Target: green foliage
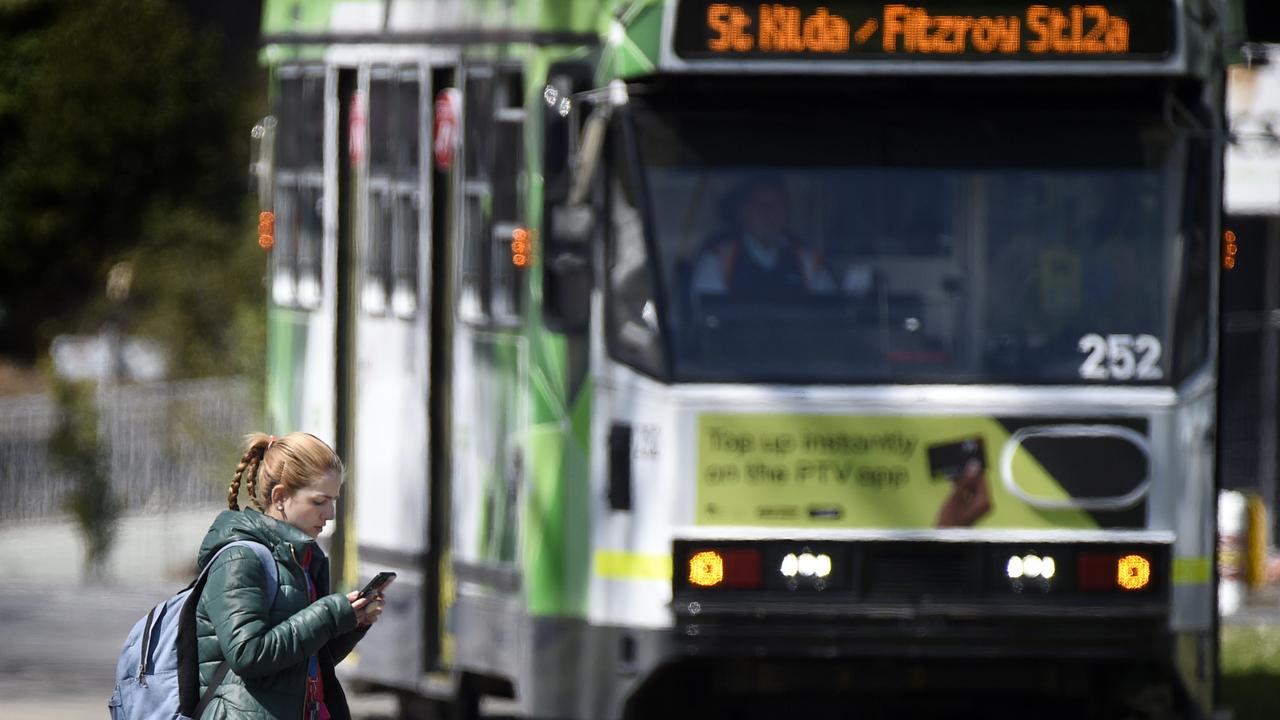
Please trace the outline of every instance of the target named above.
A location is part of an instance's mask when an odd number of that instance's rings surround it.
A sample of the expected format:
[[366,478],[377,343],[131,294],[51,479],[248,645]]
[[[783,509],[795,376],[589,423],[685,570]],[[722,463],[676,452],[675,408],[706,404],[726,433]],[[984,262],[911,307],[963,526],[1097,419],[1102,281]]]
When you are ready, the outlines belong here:
[[59,382],[54,385],[55,400],[61,412],[61,417],[49,441],[49,451],[55,465],[73,479],[74,486],[66,501],[67,509],[78,524],[84,543],[84,572],[87,577],[100,577],[105,569],[105,561],[114,537],[116,524],[121,512],[120,504],[113,494],[107,465],[108,449],[99,432],[98,411],[93,385]]
[[[153,332],[174,351],[177,376],[234,372],[241,343],[234,342],[229,327],[261,325],[243,317],[247,305],[261,306],[262,257],[237,251],[244,244],[252,245],[252,221],[245,219],[248,113],[247,82],[229,83],[219,76],[217,45],[211,37],[198,35],[170,0],[34,0],[0,7],[0,306],[8,309],[0,328],[0,352],[33,358],[54,332],[95,331],[105,312],[102,290],[108,267],[122,259],[134,260],[136,288],[143,298],[129,303],[125,332]],[[250,342],[257,330],[239,330],[240,338]],[[235,289],[212,287],[231,278]]]
[[134,270],[134,284],[126,309],[131,334],[161,339],[170,350],[171,375],[179,378],[234,375],[261,376],[265,343],[263,272],[265,255],[248,229],[254,227],[251,217],[240,223],[229,223],[200,210],[187,207],[153,211],[144,226],[143,243],[128,255]]
[[1224,625],[1221,632],[1222,692],[1223,703],[1233,711],[1235,720],[1268,720],[1280,714],[1280,655],[1280,625]]

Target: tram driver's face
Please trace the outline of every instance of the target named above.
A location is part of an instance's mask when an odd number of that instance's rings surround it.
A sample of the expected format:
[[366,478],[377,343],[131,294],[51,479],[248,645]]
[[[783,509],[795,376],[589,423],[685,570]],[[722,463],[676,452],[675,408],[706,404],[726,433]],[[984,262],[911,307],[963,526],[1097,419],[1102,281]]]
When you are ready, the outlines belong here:
[[742,230],[760,243],[771,246],[783,242],[788,220],[787,201],[783,187],[771,185],[761,185],[747,193],[741,212]]

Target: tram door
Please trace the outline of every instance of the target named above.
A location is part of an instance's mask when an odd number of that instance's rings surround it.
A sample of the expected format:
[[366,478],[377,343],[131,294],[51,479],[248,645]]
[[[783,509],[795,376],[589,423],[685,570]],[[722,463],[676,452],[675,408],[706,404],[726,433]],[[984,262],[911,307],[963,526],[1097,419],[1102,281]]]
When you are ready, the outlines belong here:
[[420,138],[424,118],[429,118],[429,69],[420,66],[374,65],[362,70],[348,117],[353,185],[355,247],[354,350],[349,355],[354,363],[354,453],[348,461],[353,487],[356,582],[362,584],[381,570],[397,572],[379,627],[361,645],[356,667],[361,678],[412,688],[424,671],[424,631],[429,610],[426,572],[431,502],[428,473],[433,452],[429,442],[432,307],[429,274],[432,244],[428,165]]
[[[336,370],[335,335],[341,312],[340,282],[335,282],[337,240],[325,220],[330,199],[324,190],[326,75],[323,66],[302,64],[281,66],[273,113],[278,123],[274,155],[274,182],[262,189],[270,194],[263,206],[275,212],[275,243],[270,256],[269,294],[267,431],[280,435],[300,429],[338,446],[342,443],[335,436],[334,378]],[[260,160],[269,161],[270,149]]]

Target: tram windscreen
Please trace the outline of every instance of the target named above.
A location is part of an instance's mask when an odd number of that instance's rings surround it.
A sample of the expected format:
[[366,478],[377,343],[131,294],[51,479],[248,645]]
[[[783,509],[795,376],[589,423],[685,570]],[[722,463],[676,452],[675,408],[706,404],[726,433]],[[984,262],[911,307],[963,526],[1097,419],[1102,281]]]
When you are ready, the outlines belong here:
[[614,304],[648,302],[636,313],[663,314],[671,378],[682,381],[739,382],[1085,382],[1168,383],[1171,341],[1182,277],[1187,144],[1156,114],[1054,107],[994,113],[968,109],[873,115],[829,107],[807,114],[790,107],[742,109],[652,104],[635,100],[632,114],[648,202],[652,280],[657,306],[618,287]]

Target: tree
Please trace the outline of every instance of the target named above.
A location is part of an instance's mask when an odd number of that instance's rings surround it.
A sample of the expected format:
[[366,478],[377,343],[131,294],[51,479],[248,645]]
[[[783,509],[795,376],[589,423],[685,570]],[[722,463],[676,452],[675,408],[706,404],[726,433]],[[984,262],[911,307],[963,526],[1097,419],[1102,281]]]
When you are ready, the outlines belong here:
[[[33,359],[55,331],[95,330],[105,310],[100,299],[107,268],[122,259],[133,259],[140,296],[129,314],[136,325],[167,333],[166,339],[211,339],[211,353],[226,350],[228,333],[209,318],[224,317],[223,327],[232,327],[240,306],[260,305],[261,283],[246,281],[235,286],[245,303],[230,302],[215,312],[206,305],[228,303],[227,294],[212,285],[242,273],[261,273],[262,257],[235,253],[237,241],[253,237],[251,222],[244,215],[248,117],[245,90],[251,82],[230,83],[219,75],[217,42],[193,29],[182,11],[166,0],[32,0],[0,6],[0,353]],[[152,307],[170,315],[174,306],[191,308],[192,325],[175,332],[176,320],[150,317]],[[179,374],[197,374],[218,361],[188,363],[179,357]],[[226,268],[229,256],[241,264],[232,271]]]
[[84,544],[84,574],[89,578],[105,577],[105,562],[112,543],[121,508],[118,500],[112,490],[108,467],[109,451],[99,431],[98,410],[94,389],[91,385],[60,382],[54,385],[55,400],[60,410],[60,418],[49,443],[50,454],[56,465],[72,479],[73,487],[66,499],[67,509],[79,527]]

